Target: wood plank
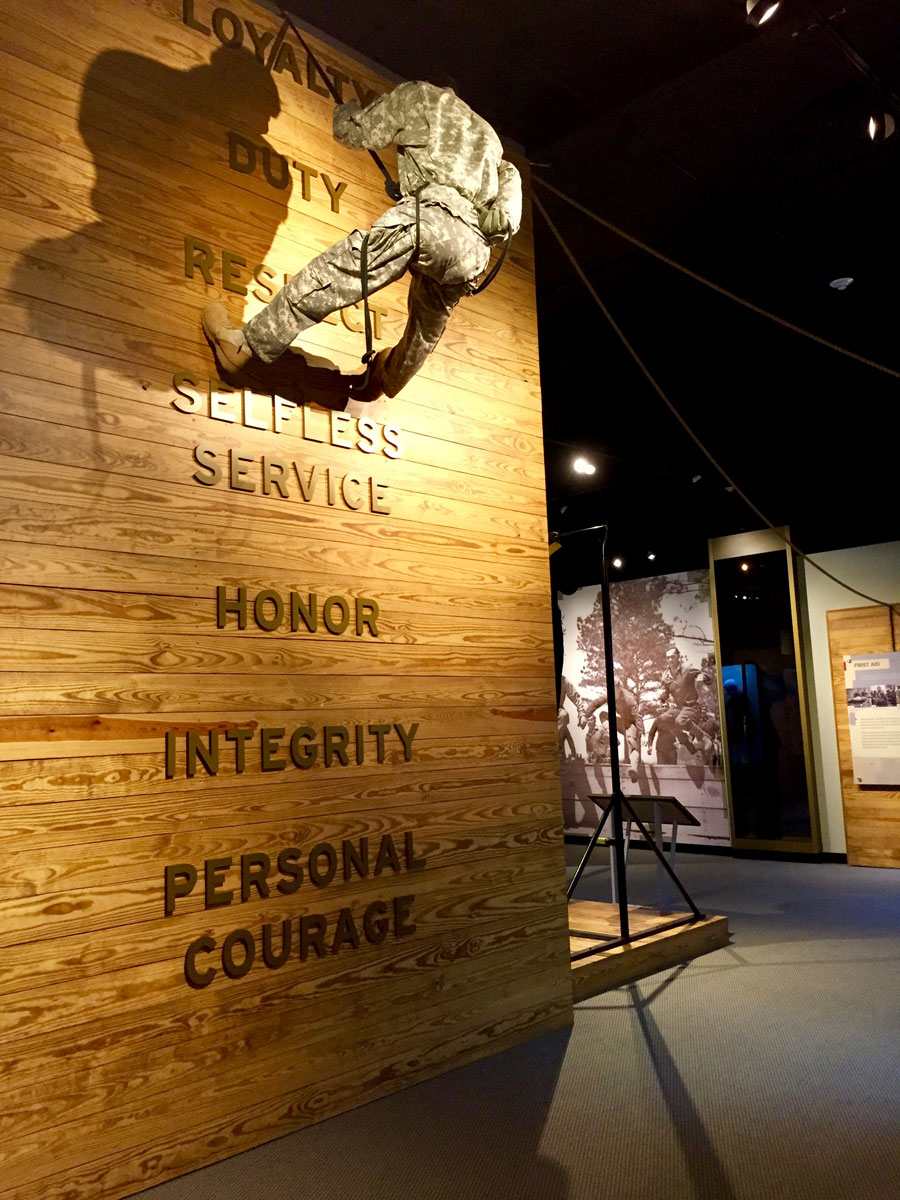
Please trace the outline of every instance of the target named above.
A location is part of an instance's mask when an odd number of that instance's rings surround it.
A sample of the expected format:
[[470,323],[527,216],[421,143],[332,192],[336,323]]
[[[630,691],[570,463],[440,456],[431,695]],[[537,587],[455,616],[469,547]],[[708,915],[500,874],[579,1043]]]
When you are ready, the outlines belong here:
[[215,634],[159,640],[151,635],[127,634],[112,642],[104,635],[78,632],[60,643],[27,629],[0,630],[0,674],[60,670],[102,672],[157,672],[164,675],[186,673],[248,670],[258,674],[287,672],[353,674],[362,669],[369,675],[394,675],[410,673],[461,675],[526,674],[552,666],[552,651],[545,646],[539,651],[468,647],[427,649],[406,645],[381,646],[362,641],[351,643],[335,638],[297,643],[274,635],[271,639],[253,638],[241,643],[229,638],[227,645]]
[[[381,456],[361,461],[329,454],[319,463],[317,447],[297,437],[263,445],[228,428],[191,425],[186,421],[176,436],[176,453],[161,445],[158,464],[146,459],[147,436],[97,446],[97,414],[85,414],[78,424],[47,421],[39,427],[29,423],[44,417],[30,403],[31,388],[23,388],[16,397],[0,388],[0,411],[31,408],[31,415],[9,421],[9,436],[2,444],[12,452],[1,456],[5,468],[2,485],[9,500],[78,504],[96,509],[100,482],[96,474],[118,449],[121,474],[140,481],[140,486],[111,478],[102,492],[104,500],[118,501],[117,510],[138,513],[170,508],[172,517],[213,525],[237,519],[279,532],[297,527],[297,512],[303,513],[303,525],[314,525],[325,507],[337,509],[332,520],[343,514],[340,529],[349,541],[361,524],[342,494],[344,474],[357,478],[355,503],[361,506],[367,530],[384,528],[381,538],[417,538],[423,547],[451,548],[460,529],[475,534],[493,533],[494,537],[460,543],[467,552],[544,562],[547,558],[545,526],[538,511],[531,515],[482,507],[480,500],[465,499],[457,482],[457,495],[418,495],[408,487],[407,471]],[[199,486],[199,479],[211,480],[207,465],[200,472],[193,448],[201,444],[215,445],[223,474],[214,488]],[[272,485],[266,495],[260,467],[263,457],[280,460],[281,486]],[[245,457],[241,486],[251,492],[228,487],[229,449]],[[371,511],[369,478],[374,478],[384,490],[389,516]],[[73,439],[85,453],[85,464],[78,465],[73,451],[64,450],[72,429],[82,430]],[[383,435],[348,428],[335,435],[363,438]],[[328,421],[316,409],[315,433]],[[482,494],[481,498],[502,504],[503,496]],[[157,466],[169,478],[157,479],[150,474]],[[46,454],[38,474],[34,463],[43,450]],[[333,478],[331,497],[325,467]],[[146,418],[142,415],[130,424],[136,427]],[[310,475],[314,463],[319,467],[316,477]],[[444,454],[445,468],[453,454]],[[115,424],[114,415],[104,423]]]
[[[158,597],[148,594],[136,598],[126,593],[100,592],[69,588],[47,589],[0,584],[0,628],[25,628],[116,633],[128,627],[171,635],[189,632],[208,632],[216,623],[216,597]],[[437,596],[420,598],[424,610],[406,606],[398,596],[395,603],[386,603],[380,592],[376,622],[378,641],[384,643],[444,645],[467,644],[526,647],[543,645],[546,635],[546,622],[521,620],[501,626],[495,617],[481,613],[458,620],[435,612]],[[235,614],[219,632],[224,637],[267,637],[267,633],[254,623],[254,598],[248,593],[246,604],[248,612],[247,627],[242,630]],[[320,625],[313,635],[301,624],[298,636],[328,639],[331,635]],[[283,622],[285,632],[291,627],[290,598],[286,593],[281,600],[286,612]],[[326,598],[323,593],[315,603],[317,623],[321,605]],[[229,588],[226,598],[235,602],[238,592]],[[367,627],[363,636],[373,636]],[[274,612],[271,602],[266,611]],[[306,604],[310,592],[303,594]]]
[[[614,948],[572,964],[572,984],[575,1003],[689,961],[701,955],[727,946],[730,938],[727,917],[712,916],[688,925],[646,937],[629,945]],[[595,928],[600,932],[618,935],[618,914],[615,906],[592,902],[575,902],[568,907],[571,928]],[[633,932],[688,914],[671,913],[664,917],[654,910],[632,909]],[[584,950],[596,944],[585,939],[570,938],[572,952]]]
[[[204,597],[211,603],[218,585],[226,586],[233,597],[240,586],[247,586],[249,596],[269,587],[286,595],[293,590],[305,594],[314,589],[323,595],[334,593],[349,597],[365,596],[374,590],[352,573],[341,575],[329,571],[327,578],[283,575],[283,566],[272,566],[265,571],[243,564],[236,570],[219,569],[211,576],[208,566],[193,559],[176,560],[122,549],[108,552],[61,546],[42,546],[40,556],[31,553],[28,544],[0,540],[0,581],[21,582],[29,586],[64,588],[71,584],[97,592],[122,591],[129,595],[180,596]],[[407,589],[378,587],[378,603],[417,613],[432,608],[438,595],[446,610],[456,615],[476,618],[491,610],[503,612],[505,619],[537,619],[546,612],[546,598],[537,593],[517,594],[486,589],[463,594],[442,590],[439,583],[419,579]]]
[[376,677],[342,677],[306,675],[302,677],[268,676],[257,681],[242,675],[186,676],[166,679],[164,688],[155,674],[86,677],[81,673],[76,680],[66,672],[0,676],[0,716],[143,714],[150,704],[155,713],[217,714],[226,711],[243,712],[269,705],[276,711],[306,711],[334,705],[336,701],[393,706],[415,704],[421,713],[435,705],[438,687],[443,702],[459,705],[486,703],[534,706],[552,701],[552,688],[545,680],[526,677],[406,676],[401,681]]
[[473,803],[481,802],[513,812],[522,820],[542,814],[548,801],[557,805],[558,784],[552,763],[530,760],[523,763],[505,763],[501,769],[491,765],[431,769],[397,776],[372,768],[359,771],[349,792],[344,778],[319,774],[312,780],[272,781],[219,789],[214,796],[204,795],[202,803],[179,794],[161,798],[157,793],[75,800],[62,807],[56,802],[38,802],[0,809],[0,833],[9,853],[31,847],[78,846],[84,848],[107,839],[176,836],[187,830],[214,830],[260,822],[283,822],[324,814],[384,811],[409,803],[432,806],[466,797]]
[[[64,802],[141,794],[150,787],[159,793],[211,795],[219,788],[233,786],[236,777],[232,765],[223,760],[218,775],[191,781],[165,778],[163,747],[154,753],[129,755],[126,763],[118,756],[95,756],[68,760],[64,767],[54,760],[24,759],[4,764],[0,772],[0,803],[11,808],[47,801]],[[471,766],[491,764],[502,770],[510,763],[551,762],[557,755],[555,729],[538,736],[483,735],[477,739],[429,738],[425,727],[416,737],[413,762],[406,762],[401,749],[386,748],[384,767],[403,768],[403,778],[412,782],[417,769],[438,769],[454,764],[462,771]],[[256,775],[262,775],[251,760],[241,778],[248,787]],[[325,769],[318,760],[305,774],[313,780]],[[362,767],[347,768],[352,777],[362,779]]]
[[[451,985],[456,963],[468,974],[467,964],[501,953],[520,959],[533,951],[532,939],[548,934],[559,917],[555,906],[510,925],[508,914],[492,915],[484,910],[473,910],[468,930],[435,936],[418,926],[414,934],[370,948],[364,961],[350,952],[322,958],[313,955],[303,964],[250,974],[226,1006],[209,988],[191,992],[190,1018],[196,1037],[226,1037],[237,1020],[242,1026],[265,1025],[267,1015],[277,1030],[296,1021],[296,1010],[311,998],[348,988],[364,996],[369,987],[382,987],[414,973],[434,972],[444,986]],[[25,1097],[36,1079],[69,1081],[88,1072],[93,1083],[143,1063],[158,1049],[170,1060],[183,1042],[184,996],[177,992],[174,999],[146,1005],[142,1010],[113,1012],[92,1039],[74,1039],[68,1026],[32,1038],[24,1034],[1,1047],[5,1086]]]

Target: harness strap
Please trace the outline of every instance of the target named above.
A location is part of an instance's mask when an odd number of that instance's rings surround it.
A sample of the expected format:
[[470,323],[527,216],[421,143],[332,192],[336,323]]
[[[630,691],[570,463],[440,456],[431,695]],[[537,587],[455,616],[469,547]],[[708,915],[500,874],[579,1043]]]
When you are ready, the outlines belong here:
[[[275,38],[265,65],[267,70],[271,71],[288,29],[292,30],[313,66],[326,86],[334,102],[340,106],[342,99],[331,79],[303,37],[288,13],[282,8],[279,10],[283,18],[283,23]],[[393,179],[384,163],[376,152],[369,148],[368,153],[383,175],[385,190],[388,196],[396,202],[401,201],[402,195],[399,183]]]
[[511,232],[507,230],[502,250],[497,260],[494,265],[486,276],[479,284],[470,290],[469,295],[474,296],[485,290],[496,277],[500,270],[503,264],[507,254],[511,240]]
[[[369,231],[363,237],[360,253],[360,268],[361,296],[364,312],[365,352],[361,360],[367,366],[367,370],[360,378],[358,383],[350,384],[350,390],[363,390],[368,384],[371,375],[372,363],[376,355],[373,345],[373,332],[369,300],[368,251]],[[411,262],[417,259],[420,249],[420,202],[419,189],[415,193],[415,247]]]
[[366,370],[357,383],[351,383],[349,387],[351,391],[363,390],[369,383],[375,351],[373,347],[373,337],[371,315],[368,300],[368,251],[369,233],[367,232],[363,237],[360,253],[360,275],[362,298],[364,309],[364,325],[366,348],[361,360],[366,366]]

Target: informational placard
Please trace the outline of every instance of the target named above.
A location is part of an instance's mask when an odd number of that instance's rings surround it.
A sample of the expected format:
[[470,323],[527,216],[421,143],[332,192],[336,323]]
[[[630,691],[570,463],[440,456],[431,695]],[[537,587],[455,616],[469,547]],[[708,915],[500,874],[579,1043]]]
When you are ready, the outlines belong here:
[[886,652],[882,654],[843,655],[854,781],[860,787],[894,791],[900,789],[900,652]]

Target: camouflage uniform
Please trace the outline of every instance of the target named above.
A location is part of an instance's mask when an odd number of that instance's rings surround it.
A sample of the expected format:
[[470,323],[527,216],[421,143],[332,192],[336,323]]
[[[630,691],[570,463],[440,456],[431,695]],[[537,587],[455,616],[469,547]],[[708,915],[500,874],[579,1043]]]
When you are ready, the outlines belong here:
[[[355,100],[335,108],[334,136],[346,146],[376,150],[396,142],[402,201],[375,221],[369,235],[367,254],[368,292],[373,293],[411,271],[407,326],[400,342],[391,352],[382,370],[385,394],[395,396],[423,364],[440,339],[451,311],[486,267],[490,253],[490,238],[482,229],[492,209],[515,234],[521,219],[521,182],[516,168],[502,159],[502,144],[493,129],[449,89],[442,89],[425,82],[407,82],[362,109]],[[358,229],[313,260],[287,283],[269,305],[243,327],[250,348],[265,362],[273,362],[300,333],[333,312],[361,300],[360,253],[364,235]],[[419,196],[420,214],[417,247],[416,192]]]

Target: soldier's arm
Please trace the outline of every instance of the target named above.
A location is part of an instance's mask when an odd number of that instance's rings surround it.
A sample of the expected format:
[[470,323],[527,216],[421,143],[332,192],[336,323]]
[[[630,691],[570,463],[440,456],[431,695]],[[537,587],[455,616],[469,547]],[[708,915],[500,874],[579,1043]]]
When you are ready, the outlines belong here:
[[603,692],[599,698],[586,703],[584,707],[583,714],[584,721],[588,719],[592,716],[607,703],[607,693]]
[[377,98],[363,109],[355,99],[335,108],[333,116],[333,130],[335,139],[349,147],[376,150],[386,147],[398,139],[407,123],[410,109],[415,103],[420,85],[415,82],[408,82],[399,85],[389,93]]
[[497,238],[508,230],[511,235],[517,233],[521,223],[522,205],[522,192],[520,175],[515,166],[502,159],[498,166],[498,194],[481,216],[480,225],[482,231],[488,239]]

